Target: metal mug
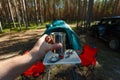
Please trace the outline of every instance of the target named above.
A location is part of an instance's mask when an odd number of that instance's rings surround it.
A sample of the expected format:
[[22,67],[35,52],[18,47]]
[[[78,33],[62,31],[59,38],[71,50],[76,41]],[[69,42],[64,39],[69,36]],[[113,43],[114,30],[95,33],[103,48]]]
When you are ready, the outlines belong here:
[[62,44],[62,48],[57,49],[53,50],[53,53],[57,53],[59,56],[59,58],[64,58],[64,54],[66,49],[66,42],[65,44],[66,40],[66,33],[60,32],[52,32],[50,35],[51,39],[52,37],[53,43],[61,43]]

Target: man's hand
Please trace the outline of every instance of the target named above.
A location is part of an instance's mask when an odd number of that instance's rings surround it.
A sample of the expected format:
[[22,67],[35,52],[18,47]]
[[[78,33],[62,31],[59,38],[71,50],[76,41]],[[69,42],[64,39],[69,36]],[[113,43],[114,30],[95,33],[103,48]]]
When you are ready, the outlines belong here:
[[49,51],[55,49],[63,47],[62,46],[62,44],[60,43],[54,44],[52,43],[52,39],[47,35],[46,34],[42,36],[36,43],[30,52],[31,55],[36,54],[37,55],[36,59],[40,59],[40,57],[42,57]]

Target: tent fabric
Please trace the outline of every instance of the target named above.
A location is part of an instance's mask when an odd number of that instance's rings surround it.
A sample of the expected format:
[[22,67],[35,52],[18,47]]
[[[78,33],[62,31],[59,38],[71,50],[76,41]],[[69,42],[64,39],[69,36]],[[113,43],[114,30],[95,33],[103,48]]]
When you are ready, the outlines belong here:
[[50,24],[46,26],[47,28],[45,32],[43,33],[46,34],[50,35],[50,33],[55,32],[62,32],[66,33],[66,49],[72,49],[77,50],[81,50],[81,46],[78,36],[71,28],[65,21],[61,20],[57,20],[55,21]]

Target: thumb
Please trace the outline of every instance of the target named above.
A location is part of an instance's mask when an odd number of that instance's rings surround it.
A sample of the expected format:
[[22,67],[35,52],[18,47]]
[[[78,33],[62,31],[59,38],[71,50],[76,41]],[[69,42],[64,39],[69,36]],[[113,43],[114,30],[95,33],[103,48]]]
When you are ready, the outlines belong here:
[[51,45],[51,50],[55,49],[62,48],[62,44],[60,43],[56,43]]

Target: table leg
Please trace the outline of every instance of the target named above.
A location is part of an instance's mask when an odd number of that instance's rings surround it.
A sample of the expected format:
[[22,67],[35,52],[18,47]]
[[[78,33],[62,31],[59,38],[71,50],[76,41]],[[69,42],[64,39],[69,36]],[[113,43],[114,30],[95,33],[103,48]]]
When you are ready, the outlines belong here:
[[48,69],[46,70],[47,72],[46,71],[47,76],[47,80],[50,80],[50,73],[52,69],[54,66],[53,64],[52,66],[50,65],[45,67]]
[[47,74],[47,80],[50,80],[50,69],[48,69]]

